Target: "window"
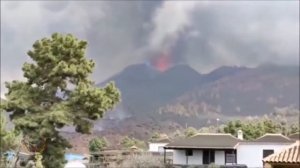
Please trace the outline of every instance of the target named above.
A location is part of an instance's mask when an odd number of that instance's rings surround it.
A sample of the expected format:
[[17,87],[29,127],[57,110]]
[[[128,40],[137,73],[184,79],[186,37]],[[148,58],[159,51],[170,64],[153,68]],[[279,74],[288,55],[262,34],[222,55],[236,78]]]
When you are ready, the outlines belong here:
[[209,164],[215,162],[215,151],[213,150],[203,150],[203,164]]
[[186,150],[186,156],[193,156],[193,150],[192,150],[188,149],[190,150]]
[[236,153],[235,155],[236,152],[232,150],[226,150],[225,153],[225,163],[236,163]]
[[214,163],[215,161],[215,151],[214,150],[210,150],[210,163]]
[[203,150],[203,164],[209,164],[209,150]]
[[236,163],[236,161],[234,160],[236,160],[235,156],[236,158],[235,154],[228,154],[230,153],[226,154],[225,162],[228,163]]
[[263,150],[263,158],[264,158],[274,153],[274,150]]

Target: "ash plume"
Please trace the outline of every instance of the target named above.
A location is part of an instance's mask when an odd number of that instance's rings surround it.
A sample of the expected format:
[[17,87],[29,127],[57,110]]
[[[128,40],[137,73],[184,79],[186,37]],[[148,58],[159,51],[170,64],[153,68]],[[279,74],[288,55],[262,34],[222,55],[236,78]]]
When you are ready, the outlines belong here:
[[200,1],[112,1],[65,1],[61,2],[27,1],[1,1],[1,97],[5,93],[3,81],[18,80],[22,79],[21,66],[28,59],[25,54],[31,47],[35,40],[51,35],[53,32],[70,33],[89,42],[87,56],[95,60],[96,64],[95,72],[92,77],[96,82],[100,82],[119,72],[126,67],[130,65],[145,62],[153,63],[163,55],[169,55],[170,58],[161,60],[169,60],[168,67],[175,64],[186,63],[201,72],[207,72],[217,67],[225,65],[256,66],[265,63],[271,63],[283,65],[299,65],[299,1],[278,1],[274,2],[264,1],[230,1],[222,2]]

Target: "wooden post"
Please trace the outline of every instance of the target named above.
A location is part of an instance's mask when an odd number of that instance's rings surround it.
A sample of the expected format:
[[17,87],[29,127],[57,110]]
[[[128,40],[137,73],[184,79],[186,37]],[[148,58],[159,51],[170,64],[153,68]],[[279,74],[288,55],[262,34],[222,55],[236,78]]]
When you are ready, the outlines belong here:
[[188,165],[188,156],[186,154],[186,165]]
[[233,152],[235,159],[235,164],[237,164],[237,160],[236,151],[234,148]]
[[211,164],[211,149],[209,149],[208,152],[209,160],[209,164]]
[[166,163],[166,149],[164,147],[164,163]]

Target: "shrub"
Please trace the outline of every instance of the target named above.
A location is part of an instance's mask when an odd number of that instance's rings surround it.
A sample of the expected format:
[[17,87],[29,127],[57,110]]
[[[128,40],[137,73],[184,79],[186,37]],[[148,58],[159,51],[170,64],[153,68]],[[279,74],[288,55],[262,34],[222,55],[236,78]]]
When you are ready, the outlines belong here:
[[131,147],[135,146],[141,149],[145,149],[146,147],[145,143],[142,141],[134,138],[130,138],[126,136],[121,140],[121,143],[122,147],[126,149],[130,149]]
[[92,152],[97,152],[101,150],[102,150],[108,146],[108,143],[106,139],[104,138],[96,138],[92,139],[89,143],[89,151]]

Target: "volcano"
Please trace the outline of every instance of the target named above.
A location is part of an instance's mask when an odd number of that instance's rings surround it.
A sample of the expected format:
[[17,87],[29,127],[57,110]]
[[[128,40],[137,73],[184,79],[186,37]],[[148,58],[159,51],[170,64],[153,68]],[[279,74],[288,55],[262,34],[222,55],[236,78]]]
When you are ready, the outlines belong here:
[[171,57],[169,53],[167,52],[162,53],[160,56],[157,57],[153,57],[155,58],[151,61],[152,64],[151,65],[157,70],[161,72],[163,72],[170,68],[172,64]]
[[202,75],[187,65],[177,65],[167,69],[157,69],[145,64],[136,64],[127,67],[122,71],[102,83],[98,84],[98,86],[102,86],[110,81],[114,81],[117,87],[121,90],[122,96],[122,105],[125,109],[127,111],[134,114],[137,113],[152,113],[156,109],[161,106],[178,96],[191,89],[197,85],[201,83]]
[[[121,106],[116,113],[121,111],[131,118],[125,118],[131,122],[145,122],[149,120],[157,125],[166,121],[170,121],[183,126],[187,123],[197,128],[207,122],[207,117],[211,117],[218,115],[223,121],[223,117],[238,116],[260,115],[272,113],[276,107],[294,106],[299,109],[299,82],[299,67],[280,67],[276,66],[264,67],[250,68],[234,66],[225,66],[218,68],[207,74],[200,74],[188,65],[182,64],[173,66],[163,71],[157,69],[145,64],[138,64],[129,66],[122,71],[97,86],[102,86],[111,81],[114,81],[121,92],[122,98]],[[114,122],[108,121],[109,124],[115,123],[120,124],[120,120]]]

